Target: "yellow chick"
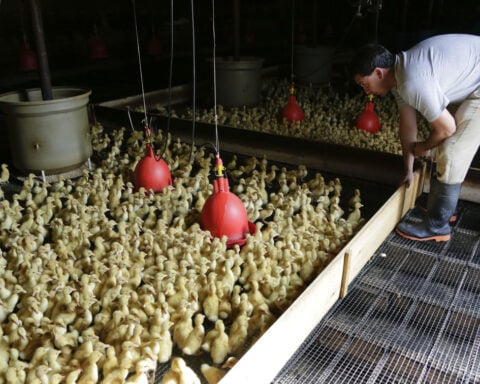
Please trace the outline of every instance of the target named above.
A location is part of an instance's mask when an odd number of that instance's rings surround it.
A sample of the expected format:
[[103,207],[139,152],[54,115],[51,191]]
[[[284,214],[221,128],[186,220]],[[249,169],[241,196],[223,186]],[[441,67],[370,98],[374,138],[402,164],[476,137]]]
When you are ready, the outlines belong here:
[[357,187],[355,190],[354,188],[354,193],[352,197],[350,198],[348,202],[348,206],[353,209],[354,208],[356,203],[361,202],[361,193],[359,189]]
[[103,354],[98,351],[93,351],[86,361],[82,365],[83,371],[76,384],[89,384],[98,382],[99,375],[97,362],[102,358]]
[[196,313],[194,320],[194,328],[187,337],[185,341],[184,345],[182,349],[182,352],[187,355],[193,355],[197,353],[200,349],[205,335],[205,331],[203,323],[206,316],[200,313]]
[[175,322],[173,329],[173,341],[181,350],[185,346],[185,342],[187,338],[192,331],[193,330],[192,319],[191,317],[193,313],[189,308],[184,308],[183,313],[178,321]]
[[205,343],[201,345],[204,349],[208,348],[213,362],[216,364],[220,364],[225,361],[227,356],[230,351],[229,344],[229,339],[228,335],[225,331],[225,326],[223,320],[220,319],[215,322],[214,330],[213,328],[205,337]]
[[152,367],[151,363],[146,360],[139,360],[136,365],[135,372],[133,375],[129,376],[125,382],[127,384],[150,384],[149,378],[149,374],[150,375],[155,371],[155,366]]
[[203,363],[200,368],[203,375],[207,381],[208,384],[218,384],[222,378],[226,375],[227,371],[223,369],[212,366],[206,363]]
[[201,384],[200,380],[193,370],[187,366],[186,362],[180,357],[173,357],[171,362],[171,366],[170,370],[166,372],[162,379],[161,384]]
[[360,208],[363,207],[362,203],[358,201],[354,203],[354,208],[352,212],[351,211],[347,219],[347,222],[351,224],[354,229],[355,229],[364,223],[365,220],[362,218]]
[[77,383],[78,379],[82,372],[82,368],[79,367],[79,368],[74,369],[68,373],[65,379],[65,383],[68,384],[73,384]]
[[170,360],[171,356],[172,356],[173,344],[172,336],[170,331],[170,327],[171,323],[168,319],[165,319],[161,325],[161,331],[159,335],[160,345],[160,349],[158,353],[158,363],[164,363]]
[[240,353],[243,349],[246,343],[248,337],[248,333],[249,319],[245,311],[238,314],[231,326],[229,332],[229,344],[230,352],[234,354]]
[[219,314],[219,306],[220,302],[217,295],[217,291],[216,282],[214,281],[216,274],[212,271],[209,276],[208,291],[208,295],[204,300],[202,304],[204,314],[211,322],[215,322],[218,318]]
[[104,377],[106,376],[112,371],[118,367],[118,360],[116,354],[115,348],[111,345],[107,347],[106,352],[106,356],[102,366],[102,372]]
[[118,366],[117,367],[110,371],[107,375],[103,375],[103,380],[100,382],[103,384],[124,383],[124,382],[127,377],[129,373],[129,368]]
[[8,165],[4,163],[2,163],[1,166],[0,183],[4,183],[8,182],[10,177],[10,173],[8,167]]

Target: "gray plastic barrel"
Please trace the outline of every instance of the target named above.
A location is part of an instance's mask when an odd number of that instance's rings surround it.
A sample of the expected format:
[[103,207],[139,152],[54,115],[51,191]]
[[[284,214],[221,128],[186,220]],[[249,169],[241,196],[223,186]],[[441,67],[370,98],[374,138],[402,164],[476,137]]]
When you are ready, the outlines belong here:
[[233,57],[225,57],[215,59],[216,66],[217,103],[226,107],[256,106],[260,101],[261,81],[261,70],[263,63],[263,59],[254,57],[241,57],[235,61]]
[[326,85],[330,81],[331,75],[334,51],[332,47],[324,46],[310,47],[303,45],[297,45],[295,48],[294,64],[295,82],[299,84],[318,86]]
[[86,89],[63,87],[52,88],[53,100],[43,100],[41,89],[31,89],[0,94],[0,111],[2,119],[2,137],[4,127],[6,127],[13,166],[18,170],[25,173],[31,172],[35,173],[43,171],[47,174],[57,174],[74,169],[82,165],[92,155],[87,105],[91,91]]

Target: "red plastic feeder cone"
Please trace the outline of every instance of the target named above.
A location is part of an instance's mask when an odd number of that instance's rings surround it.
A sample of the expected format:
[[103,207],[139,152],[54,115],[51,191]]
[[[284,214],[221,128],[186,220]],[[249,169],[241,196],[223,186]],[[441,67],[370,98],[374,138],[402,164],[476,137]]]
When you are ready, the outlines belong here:
[[304,113],[301,107],[297,104],[296,100],[294,84],[292,83],[290,86],[290,93],[288,99],[287,105],[283,108],[283,117],[287,119],[288,122],[292,122],[301,121],[304,119]]
[[358,115],[355,122],[355,126],[359,129],[363,130],[370,133],[377,133],[380,129],[380,122],[378,117],[374,110],[375,105],[372,100],[373,100],[373,95],[368,95],[369,101],[366,102],[364,111]]
[[30,47],[29,43],[25,41],[22,45],[20,49],[19,60],[19,69],[22,71],[29,71],[38,69],[38,65],[37,58],[35,51]]
[[98,35],[99,34],[95,34],[92,38],[90,42],[89,53],[89,57],[92,59],[103,59],[108,58],[109,54],[106,46],[104,42]]
[[148,54],[153,57],[160,56],[163,52],[163,48],[162,43],[160,39],[154,35],[152,35],[148,43],[147,50]]
[[152,190],[156,193],[161,191],[166,187],[172,184],[172,180],[171,173],[167,164],[162,158],[158,159],[154,154],[152,146],[147,142],[146,147],[145,156],[140,159],[135,168],[134,173],[134,185],[136,192],[142,187],[148,190]]
[[218,238],[225,236],[227,237],[227,248],[231,248],[236,244],[240,246],[245,245],[247,234],[253,234],[257,231],[254,223],[248,221],[247,213],[242,201],[234,194],[229,191],[228,179],[223,175],[223,164],[221,159],[217,156],[216,165],[217,177],[214,181],[214,191],[212,195],[207,198],[201,213],[201,225],[202,229],[210,231],[211,235]]

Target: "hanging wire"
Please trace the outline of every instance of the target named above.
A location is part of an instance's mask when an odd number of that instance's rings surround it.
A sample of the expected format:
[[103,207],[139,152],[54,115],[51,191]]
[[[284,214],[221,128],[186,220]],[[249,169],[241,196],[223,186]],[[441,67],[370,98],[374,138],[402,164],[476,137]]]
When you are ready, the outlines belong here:
[[136,37],[137,51],[139,66],[140,81],[141,85],[142,99],[144,111],[144,118],[143,123],[148,137],[150,135],[148,123],[147,111],[145,97],[144,86],[142,66],[141,57],[139,37],[138,31],[137,18],[135,0],[132,0],[134,18],[135,32]]
[[194,157],[195,139],[196,112],[196,53],[195,46],[196,48],[195,39],[195,28],[194,5],[194,0],[190,0],[191,8],[191,13],[192,35],[192,60],[193,74],[192,99],[193,97],[192,106],[192,129],[191,148],[190,161],[193,161]]
[[161,155],[162,157],[166,151],[168,143],[168,139],[170,131],[172,103],[172,80],[173,68],[174,46],[174,9],[173,5],[175,0],[171,0],[170,3],[170,53],[169,72],[168,89],[169,87],[168,98],[168,107],[167,125],[164,144]]
[[215,136],[215,151],[218,156],[220,150],[218,130],[218,122],[217,105],[216,82],[216,44],[215,21],[215,0],[212,0],[212,27],[213,53],[212,57],[213,73],[213,82],[214,112]]
[[294,82],[294,50],[295,30],[295,23],[294,25],[295,17],[295,0],[292,0],[291,21],[291,72],[291,82]]

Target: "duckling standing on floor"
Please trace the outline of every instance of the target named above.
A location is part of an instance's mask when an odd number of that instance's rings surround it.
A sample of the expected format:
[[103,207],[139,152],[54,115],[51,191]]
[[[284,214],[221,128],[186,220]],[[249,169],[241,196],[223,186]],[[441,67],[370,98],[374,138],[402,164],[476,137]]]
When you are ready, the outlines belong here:
[[205,335],[205,331],[203,323],[206,316],[200,313],[196,313],[194,320],[194,324],[195,324],[193,329],[187,337],[185,341],[184,347],[182,348],[182,352],[187,355],[193,355],[197,354],[201,347]]
[[173,327],[173,341],[181,350],[185,345],[185,343],[188,337],[193,330],[192,319],[193,311],[188,307],[184,307],[181,314],[179,319],[175,323]]
[[245,311],[241,311],[237,316],[233,322],[229,330],[229,345],[230,353],[235,355],[241,353],[245,346],[248,336],[249,317]]
[[8,165],[4,163],[1,164],[0,183],[4,183],[8,182],[10,177],[10,173],[8,167]]
[[201,384],[200,380],[193,370],[187,366],[186,362],[180,357],[173,357],[171,362],[171,366],[170,370],[166,372],[162,379],[161,384]]
[[229,339],[228,335],[225,331],[225,326],[224,321],[220,319],[215,322],[214,328],[206,335],[204,345],[203,343],[202,348],[208,348],[212,361],[216,364],[220,364],[224,362],[230,352],[229,343]]
[[208,283],[208,293],[202,304],[204,314],[210,321],[214,322],[218,319],[219,313],[219,299],[217,295],[217,288],[215,279],[217,273],[211,272],[208,277],[209,282]]
[[81,375],[78,380],[77,384],[88,384],[97,383],[99,378],[98,365],[98,361],[102,358],[103,354],[98,351],[93,351],[89,357],[82,363],[83,370]]
[[222,378],[226,375],[227,371],[221,368],[218,368],[210,365],[206,363],[203,363],[200,368],[203,375],[207,381],[208,384],[218,384]]

